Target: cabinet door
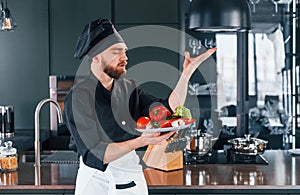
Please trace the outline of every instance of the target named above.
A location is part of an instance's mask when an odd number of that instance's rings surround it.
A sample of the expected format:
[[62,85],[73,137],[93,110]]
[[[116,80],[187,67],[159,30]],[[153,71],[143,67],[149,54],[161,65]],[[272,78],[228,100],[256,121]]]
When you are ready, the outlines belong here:
[[83,0],[49,0],[50,8],[50,52],[50,74],[61,75],[75,75],[80,61],[73,58],[73,54],[77,39],[83,28],[89,21],[97,19],[101,17],[107,18],[111,19],[111,4],[110,0],[91,0],[87,1]]
[[115,19],[117,24],[121,23],[126,24],[141,23],[146,24],[146,23],[150,24],[157,23],[178,23],[178,0],[150,0],[152,1],[146,0],[115,0]]

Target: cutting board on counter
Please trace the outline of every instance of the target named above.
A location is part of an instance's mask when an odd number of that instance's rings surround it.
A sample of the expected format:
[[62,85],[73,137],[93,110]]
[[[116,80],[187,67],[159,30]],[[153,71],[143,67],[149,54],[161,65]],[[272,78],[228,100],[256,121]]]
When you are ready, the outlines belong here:
[[143,157],[143,160],[147,166],[165,171],[169,171],[181,169],[183,168],[183,152],[181,151],[176,151],[168,153],[165,152],[168,142],[164,143],[166,144],[158,145],[149,145]]

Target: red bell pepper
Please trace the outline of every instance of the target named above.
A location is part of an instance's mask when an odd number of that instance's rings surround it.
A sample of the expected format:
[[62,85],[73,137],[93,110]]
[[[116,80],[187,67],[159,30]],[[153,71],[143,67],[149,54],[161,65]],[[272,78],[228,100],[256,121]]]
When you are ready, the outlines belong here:
[[153,121],[160,121],[164,120],[168,117],[171,116],[171,112],[164,106],[156,106],[152,108],[149,114],[150,119]]

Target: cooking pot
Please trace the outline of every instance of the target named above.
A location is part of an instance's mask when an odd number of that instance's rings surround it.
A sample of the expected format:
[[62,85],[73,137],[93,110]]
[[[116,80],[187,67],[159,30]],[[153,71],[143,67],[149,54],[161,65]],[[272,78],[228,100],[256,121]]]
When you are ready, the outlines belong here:
[[203,155],[210,151],[213,146],[214,143],[218,138],[213,137],[213,135],[206,133],[200,133],[200,135],[197,135],[196,131],[200,131],[199,130],[195,130],[194,133],[191,134],[190,148],[188,149],[192,152],[196,152],[198,154]]
[[230,148],[233,152],[237,154],[252,155],[263,154],[266,148],[266,146],[268,142],[264,140],[256,138],[251,138],[250,135],[245,135],[245,138],[236,138],[228,140],[229,145],[230,143]]
[[0,133],[1,137],[12,137],[14,134],[14,107],[12,106],[0,106],[0,115],[1,115],[0,119],[1,131]]

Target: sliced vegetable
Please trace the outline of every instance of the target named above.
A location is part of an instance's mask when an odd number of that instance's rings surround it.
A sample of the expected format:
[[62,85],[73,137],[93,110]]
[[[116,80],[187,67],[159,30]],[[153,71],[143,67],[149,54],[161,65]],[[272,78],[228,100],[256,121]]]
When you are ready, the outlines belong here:
[[181,118],[171,118],[173,119],[165,120],[160,122],[161,124],[161,128],[173,127],[172,126],[172,122],[176,121]]
[[181,118],[173,121],[172,121],[171,125],[173,126],[171,127],[176,127],[185,125],[185,123]]
[[196,122],[196,119],[180,118],[184,121],[185,125],[188,125],[193,123]]
[[165,120],[160,122],[161,126],[159,127],[163,128],[172,127],[171,122],[173,120]]

